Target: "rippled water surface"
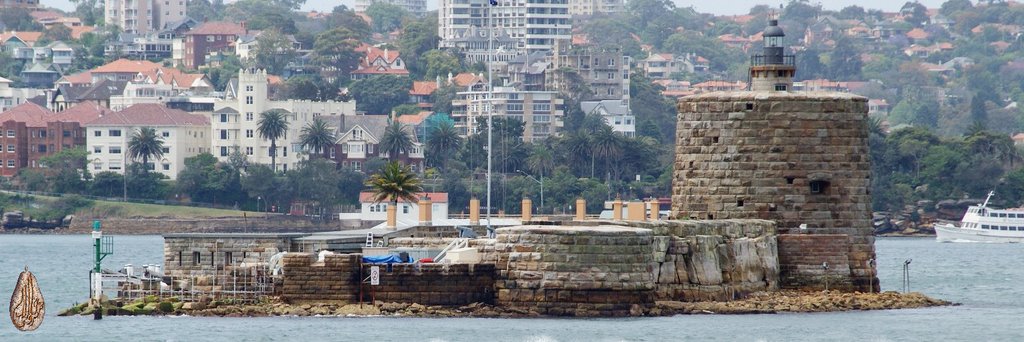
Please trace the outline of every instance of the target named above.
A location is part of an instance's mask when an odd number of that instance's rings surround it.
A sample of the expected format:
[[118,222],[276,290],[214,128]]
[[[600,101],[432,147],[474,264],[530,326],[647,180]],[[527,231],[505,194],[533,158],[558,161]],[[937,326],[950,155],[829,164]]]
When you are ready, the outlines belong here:
[[[884,290],[899,290],[901,282],[903,261],[911,258],[911,289],[963,304],[959,306],[910,310],[805,314],[751,315],[710,315],[617,319],[444,319],[379,317],[369,318],[322,317],[224,318],[154,317],[106,317],[99,322],[87,317],[56,317],[56,312],[88,296],[88,272],[92,264],[91,239],[87,236],[19,235],[0,235],[0,341],[406,341],[858,341],[1024,341],[1024,330],[1019,323],[1024,316],[1024,244],[938,243],[928,238],[898,238],[878,239],[876,244],[881,283]],[[47,318],[37,332],[19,333],[9,322],[6,304],[20,271],[27,265],[36,274],[48,305]],[[158,236],[116,236],[114,255],[105,260],[106,265],[159,263],[162,258],[162,239]]]

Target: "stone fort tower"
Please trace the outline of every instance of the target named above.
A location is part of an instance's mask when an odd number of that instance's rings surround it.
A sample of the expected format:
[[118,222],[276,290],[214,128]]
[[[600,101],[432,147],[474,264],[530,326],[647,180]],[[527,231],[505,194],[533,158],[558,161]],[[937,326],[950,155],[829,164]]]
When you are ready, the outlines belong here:
[[672,216],[681,219],[765,219],[777,222],[780,274],[783,287],[822,287],[827,280],[835,288],[865,291],[878,288],[873,262],[875,257],[871,212],[866,98],[846,93],[820,92],[794,92],[792,78],[795,74],[794,55],[785,55],[783,30],[772,19],[764,32],[763,53],[752,56],[749,71],[751,91],[717,92],[685,97],[678,102],[677,144],[673,181]]

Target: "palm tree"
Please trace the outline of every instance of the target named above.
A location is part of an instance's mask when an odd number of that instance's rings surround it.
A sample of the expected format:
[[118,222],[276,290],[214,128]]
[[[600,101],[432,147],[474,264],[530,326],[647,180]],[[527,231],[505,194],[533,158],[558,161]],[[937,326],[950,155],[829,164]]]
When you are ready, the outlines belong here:
[[427,150],[429,159],[431,163],[437,166],[444,167],[445,163],[454,153],[460,149],[463,141],[454,125],[452,121],[442,121],[430,131],[427,140]]
[[397,161],[390,161],[383,166],[379,173],[374,174],[366,181],[366,185],[372,189],[374,203],[379,203],[383,201],[390,201],[391,207],[388,211],[388,225],[394,225],[393,208],[397,209],[397,204],[400,198],[410,202],[416,202],[416,194],[423,191],[420,180],[408,165],[404,165]]
[[581,168],[580,166],[585,164],[585,160],[591,155],[591,141],[587,134],[581,131],[577,131],[568,134],[563,138],[562,143],[564,146],[563,151],[568,152],[566,156],[570,163],[575,166],[576,169],[585,169],[585,165]]
[[288,128],[288,123],[286,119],[287,111],[280,109],[271,109],[260,114],[260,118],[257,123],[257,130],[260,138],[272,141],[271,142],[269,154],[272,160],[271,169],[276,172],[276,140],[284,136]]
[[411,151],[413,147],[413,140],[406,127],[406,126],[396,121],[392,121],[386,128],[379,143],[381,151],[388,153],[388,159],[395,160],[398,158],[401,153],[407,153]]
[[154,128],[150,127],[143,127],[134,132],[130,138],[128,145],[128,157],[134,160],[141,158],[144,167],[148,169],[148,163],[151,158],[158,159],[163,156],[163,141],[162,137],[158,136]]
[[605,163],[605,171],[609,172],[612,160],[621,156],[623,143],[620,135],[614,132],[610,126],[604,125],[594,133],[592,144],[593,144],[592,153],[592,173],[591,177],[593,177],[594,168],[593,161],[596,157],[600,157]]
[[334,133],[328,126],[327,122],[320,117],[316,117],[314,120],[302,128],[302,132],[300,138],[300,144],[305,148],[311,151],[311,156],[316,155],[322,155],[326,153],[328,149],[334,145],[335,141],[335,137]]

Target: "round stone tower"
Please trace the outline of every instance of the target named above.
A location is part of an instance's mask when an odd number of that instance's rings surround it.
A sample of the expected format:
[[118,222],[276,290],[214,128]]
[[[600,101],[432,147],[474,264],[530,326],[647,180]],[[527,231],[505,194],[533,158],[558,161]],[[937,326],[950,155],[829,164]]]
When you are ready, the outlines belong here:
[[782,30],[773,19],[765,31],[764,54],[752,56],[750,71],[752,91],[707,93],[683,98],[678,103],[676,158],[673,181],[672,216],[682,219],[764,219],[776,221],[779,234],[779,256],[782,285],[792,287],[819,287],[830,280],[833,288],[865,290],[877,287],[873,264],[874,254],[871,215],[866,98],[846,93],[793,91],[794,57],[784,54]]

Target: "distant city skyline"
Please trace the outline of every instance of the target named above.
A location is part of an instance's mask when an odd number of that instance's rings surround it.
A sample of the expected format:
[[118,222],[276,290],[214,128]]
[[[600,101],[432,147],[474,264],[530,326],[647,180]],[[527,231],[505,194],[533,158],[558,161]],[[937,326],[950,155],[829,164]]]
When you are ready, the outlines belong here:
[[[786,0],[776,0],[772,1],[760,0],[738,0],[716,1],[690,0],[673,0],[678,7],[692,7],[699,12],[710,13],[718,15],[735,15],[748,13],[750,8],[759,4],[766,4],[774,7],[790,2]],[[869,9],[878,9],[889,12],[897,11],[907,1],[877,0],[841,0],[815,1],[810,3],[821,3],[826,10],[838,10],[851,5],[857,5]],[[352,8],[354,4],[353,0],[338,1],[334,0],[309,0],[301,7],[305,11],[314,10],[330,12],[336,5],[342,4]],[[69,11],[74,10],[74,5],[68,0],[40,0],[43,5]],[[947,0],[919,0],[919,2],[930,8],[937,8]],[[437,8],[438,0],[428,0],[428,9],[433,10]],[[225,0],[227,4],[233,0]]]

